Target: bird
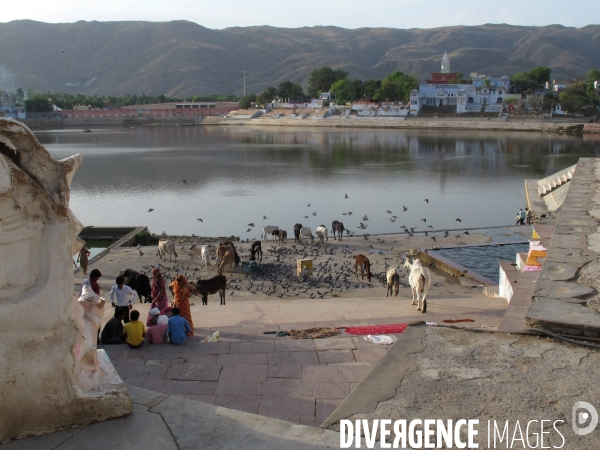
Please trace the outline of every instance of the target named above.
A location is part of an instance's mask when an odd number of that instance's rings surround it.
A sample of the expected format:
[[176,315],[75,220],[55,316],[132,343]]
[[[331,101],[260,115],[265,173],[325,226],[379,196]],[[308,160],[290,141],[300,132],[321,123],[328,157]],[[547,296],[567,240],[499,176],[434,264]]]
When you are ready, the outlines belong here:
[[247,233],[251,231],[253,229],[249,228],[248,228],[246,232]]
[[203,222],[203,219],[199,218],[197,218],[197,221]]
[[432,225],[428,225],[428,229],[429,228],[433,229],[434,227]]
[[309,207],[310,209],[311,203],[310,203],[306,205],[308,206],[306,207]]
[[437,242],[435,236],[432,236],[431,239],[435,242]]
[[64,47],[61,52],[63,52],[64,54],[65,50]]
[[304,218],[308,219],[309,217],[308,216],[304,216]]
[[424,218],[422,219],[420,220],[426,223],[426,218]]
[[392,217],[394,218],[389,218],[390,222],[394,223],[396,219],[396,217]]
[[352,212],[348,212],[348,215],[352,215],[354,213]]
[[316,210],[315,212],[312,213],[313,216],[316,216],[317,214]]
[[345,194],[345,199],[348,199],[349,198],[347,194]]
[[141,258],[144,254],[141,249],[141,245],[139,245],[136,247],[139,253],[139,255]]
[[458,218],[454,219],[458,222],[462,222],[460,218]]
[[425,199],[425,202],[427,203],[430,201],[427,199]]
[[448,237],[449,236],[449,232],[447,231],[445,231],[445,236],[443,237]]
[[467,231],[464,231],[465,236],[466,235],[470,235],[471,234]]
[[184,184],[188,182],[187,181],[186,179],[182,179],[182,183]]
[[265,215],[263,215],[263,220],[267,220],[269,218]]
[[151,212],[155,210],[153,208],[149,208],[148,212]]
[[408,208],[405,206],[403,206],[403,211],[407,211]]
[[255,227],[255,224],[253,223],[249,223],[248,226],[251,227]]
[[385,211],[389,214],[392,214],[392,211],[390,210]]
[[363,220],[365,221],[369,220],[366,214],[363,216]]

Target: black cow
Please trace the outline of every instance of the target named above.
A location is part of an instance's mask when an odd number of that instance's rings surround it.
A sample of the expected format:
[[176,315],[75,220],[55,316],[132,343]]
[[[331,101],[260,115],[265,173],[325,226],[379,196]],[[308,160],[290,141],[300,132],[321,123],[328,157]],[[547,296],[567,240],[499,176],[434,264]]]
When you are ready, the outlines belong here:
[[251,252],[251,256],[250,260],[252,261],[256,261],[257,259],[257,255],[260,257],[259,261],[262,261],[262,257],[263,255],[261,243],[260,241],[254,241],[252,245],[250,250]]
[[207,296],[219,292],[221,301],[220,305],[225,305],[225,293],[227,282],[226,277],[222,275],[218,275],[210,279],[204,280],[199,278],[196,280],[195,289],[192,294],[202,297],[202,304],[207,306]]
[[342,240],[342,236],[345,229],[343,223],[339,221],[335,220],[332,223],[332,234],[334,235],[334,239],[336,239],[336,231],[339,235],[340,241]]
[[294,230],[295,242],[300,242],[300,230],[302,229],[303,225],[299,223],[296,223],[294,226]]
[[151,303],[152,301],[151,286],[149,277],[134,270],[130,269],[123,270],[119,275],[124,277],[124,284],[136,291],[141,301],[144,296],[144,303]]

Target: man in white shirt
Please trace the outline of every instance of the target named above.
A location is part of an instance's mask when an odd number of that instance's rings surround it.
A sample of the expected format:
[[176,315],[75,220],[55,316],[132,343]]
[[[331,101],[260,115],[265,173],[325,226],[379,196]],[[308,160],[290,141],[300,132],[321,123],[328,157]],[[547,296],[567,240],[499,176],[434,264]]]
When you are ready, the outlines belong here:
[[110,293],[110,298],[112,305],[115,309],[115,316],[120,311],[125,312],[124,323],[129,323],[129,311],[138,298],[137,292],[126,285],[124,285],[124,277],[119,276],[115,279],[117,284],[112,287]]

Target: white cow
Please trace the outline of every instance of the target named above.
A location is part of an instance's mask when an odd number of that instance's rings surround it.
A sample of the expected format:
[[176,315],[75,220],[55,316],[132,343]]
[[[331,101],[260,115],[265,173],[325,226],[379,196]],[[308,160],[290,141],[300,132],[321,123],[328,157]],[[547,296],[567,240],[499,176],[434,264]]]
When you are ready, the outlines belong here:
[[320,242],[323,243],[325,238],[326,239],[328,240],[328,228],[322,225],[316,229],[316,234]]
[[169,262],[171,262],[171,256],[174,255],[176,261],[178,256],[175,250],[175,243],[171,240],[159,240],[157,254],[161,259],[165,260],[168,253],[169,257]]
[[394,268],[395,267],[390,267],[387,272],[386,276],[387,280],[387,290],[386,297],[391,296],[397,296],[399,291],[399,283],[400,275],[398,269]]
[[410,268],[409,281],[413,296],[413,306],[416,302],[418,306],[417,310],[418,310],[425,314],[427,308],[426,299],[427,293],[431,283],[431,277],[430,270],[424,267],[419,259],[415,259],[411,264],[411,258],[407,255],[405,260],[404,267],[406,268]]
[[313,235],[310,227],[302,227],[300,231],[299,240],[300,243],[302,243],[303,238],[306,237],[310,238],[311,244],[314,240],[314,236]]
[[202,245],[201,248],[201,267],[206,267],[207,269],[210,264],[208,260],[209,257],[210,245]]
[[[267,235],[270,234],[274,240],[275,236],[273,234],[274,231],[279,231],[279,227],[278,226],[274,226],[266,225],[268,226],[263,226],[262,231],[262,238],[263,240],[267,240]],[[274,233],[277,234],[278,236],[278,233]]]

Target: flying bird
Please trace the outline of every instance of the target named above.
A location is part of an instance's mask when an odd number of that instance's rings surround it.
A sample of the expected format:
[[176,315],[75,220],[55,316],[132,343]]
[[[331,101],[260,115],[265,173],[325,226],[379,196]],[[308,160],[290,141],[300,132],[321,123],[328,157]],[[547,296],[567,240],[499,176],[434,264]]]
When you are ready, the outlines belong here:
[[203,222],[203,219],[199,218],[197,218],[197,221]]
[[389,214],[390,214],[393,212],[390,210],[385,211]]
[[247,233],[251,231],[253,229],[249,228],[248,228],[246,232]]
[[363,216],[363,220],[365,221],[369,220],[366,214]]
[[347,194],[345,194],[345,199],[348,199],[349,198]]
[[424,218],[422,219],[420,220],[426,223],[426,218]]
[[265,215],[263,215],[263,220],[267,220],[269,218]]
[[309,207],[310,209],[311,203],[310,203],[306,205],[308,206],[306,207]]
[[308,216],[304,216],[304,218],[308,219],[309,217]]
[[458,218],[454,219],[458,222],[462,222],[460,218]]
[[61,52],[63,52],[64,54],[65,50],[64,47]]
[[405,206],[403,206],[403,211],[407,211],[407,207]]
[[248,226],[251,227],[255,227],[255,224],[253,223],[249,223]]
[[394,223],[397,218],[395,217],[391,217],[393,218],[389,218],[390,222]]
[[184,184],[188,182],[187,181],[186,179],[182,179],[182,183]]
[[155,210],[153,208],[149,208],[148,212],[151,212]]
[[316,210],[315,212],[312,213],[313,216],[316,216],[317,214]]
[[352,212],[348,212],[348,215],[352,215],[354,213]]
[[435,242],[437,242],[435,236],[432,236],[431,239]]
[[425,202],[427,203],[430,201],[427,199],[425,199]]

